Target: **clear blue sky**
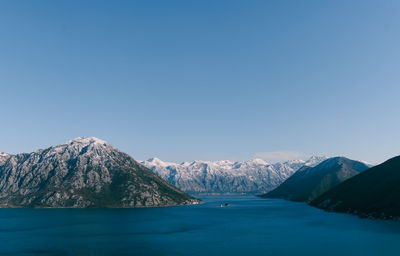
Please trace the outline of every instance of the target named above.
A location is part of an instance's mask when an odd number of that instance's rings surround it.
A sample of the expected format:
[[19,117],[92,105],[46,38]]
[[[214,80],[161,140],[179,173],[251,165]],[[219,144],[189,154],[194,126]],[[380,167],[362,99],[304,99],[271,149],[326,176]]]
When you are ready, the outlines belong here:
[[164,160],[177,161],[198,159],[211,160],[222,159],[243,160],[261,156],[273,162],[272,156],[289,154],[288,158],[297,154],[304,157],[315,154],[332,156],[341,155],[377,163],[400,153],[400,1],[284,1],[79,1],[11,1],[0,1],[0,151],[13,153],[26,152],[64,142],[78,136],[94,136],[105,140],[139,160],[155,156]]

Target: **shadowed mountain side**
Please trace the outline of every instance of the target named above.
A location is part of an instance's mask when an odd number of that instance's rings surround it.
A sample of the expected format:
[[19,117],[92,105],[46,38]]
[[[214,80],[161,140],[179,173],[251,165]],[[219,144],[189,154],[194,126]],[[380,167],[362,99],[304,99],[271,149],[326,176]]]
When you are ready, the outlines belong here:
[[310,204],[319,208],[330,211],[345,212],[356,214],[365,217],[370,217],[388,219],[400,216],[400,156],[397,156],[358,175],[346,181],[312,201]]
[[314,167],[304,167],[299,170],[278,187],[269,193],[262,195],[265,198],[280,198],[293,201],[304,202],[309,202],[338,184],[370,168],[364,163],[352,160],[342,157],[335,157],[326,160]]

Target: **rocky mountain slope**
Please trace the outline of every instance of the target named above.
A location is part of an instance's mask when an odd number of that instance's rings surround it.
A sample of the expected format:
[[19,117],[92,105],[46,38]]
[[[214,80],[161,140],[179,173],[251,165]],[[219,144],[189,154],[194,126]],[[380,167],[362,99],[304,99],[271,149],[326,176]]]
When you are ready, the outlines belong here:
[[40,150],[27,154],[20,154],[9,156],[4,156],[0,168],[0,206],[5,207],[142,207],[165,206],[198,203],[199,201],[182,192],[160,178],[151,171],[137,162],[130,156],[114,148],[106,142],[96,138],[76,138],[64,144]]
[[293,201],[305,202],[309,202],[338,184],[368,169],[370,167],[363,163],[342,157],[334,157],[326,160],[314,167],[303,167],[278,187],[272,191],[262,196],[266,198],[280,198]]
[[180,189],[189,193],[218,194],[250,193],[255,194],[263,193],[271,190],[279,185],[301,167],[306,166],[314,166],[327,158],[325,157],[311,157],[308,161],[298,160],[289,161],[284,163],[270,164],[260,159],[255,159],[248,161],[241,162],[223,161],[196,161],[179,163],[164,162],[156,158],[152,158],[146,161],[140,162],[144,165],[155,172],[159,176]]
[[356,214],[365,217],[371,217],[387,219],[395,218],[400,219],[400,156],[397,156],[358,175],[340,184],[314,200],[310,204],[317,207],[330,211],[344,212]]

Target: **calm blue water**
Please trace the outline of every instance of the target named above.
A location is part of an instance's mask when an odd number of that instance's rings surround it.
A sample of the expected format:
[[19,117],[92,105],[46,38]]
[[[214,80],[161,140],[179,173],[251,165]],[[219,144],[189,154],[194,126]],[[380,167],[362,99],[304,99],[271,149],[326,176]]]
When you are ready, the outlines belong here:
[[[303,204],[274,200],[261,199],[251,196],[211,196],[202,198],[206,203],[201,205],[166,208],[136,209],[0,209],[0,255],[7,255],[92,255],[199,255],[203,256],[222,255],[308,255],[400,255],[400,222],[368,220],[342,214],[327,213]],[[222,202],[229,202],[231,206],[222,208],[216,207]]]

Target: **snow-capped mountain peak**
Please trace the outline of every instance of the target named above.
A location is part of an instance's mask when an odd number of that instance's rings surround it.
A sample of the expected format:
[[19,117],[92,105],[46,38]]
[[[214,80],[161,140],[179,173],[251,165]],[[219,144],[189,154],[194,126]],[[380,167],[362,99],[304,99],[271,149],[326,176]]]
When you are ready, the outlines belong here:
[[147,165],[158,166],[160,166],[165,167],[170,165],[174,165],[176,163],[166,162],[165,162],[159,159],[159,158],[154,157],[152,158],[151,158],[145,161],[141,161],[141,163],[147,163]]
[[118,151],[118,150],[105,141],[94,137],[85,138],[79,137],[74,139],[70,140],[63,144],[52,146],[46,149],[42,149],[32,153],[38,155],[45,153],[46,157],[51,156],[57,158],[61,157],[62,155],[66,155],[69,157],[75,157],[83,155],[90,157],[91,161],[101,161],[108,158],[113,151]]
[[82,137],[77,137],[67,142],[66,144],[70,144],[71,145],[75,143],[77,143],[85,145],[95,144],[100,145],[109,145],[106,141],[99,139],[95,137],[90,137],[86,138]]
[[248,163],[252,163],[256,165],[269,165],[265,160],[258,158],[254,158],[256,159],[253,159],[249,161],[248,162]]
[[305,163],[306,166],[313,167],[322,162],[328,159],[328,157],[324,156],[313,156],[309,158]]

